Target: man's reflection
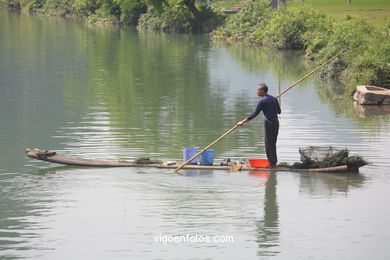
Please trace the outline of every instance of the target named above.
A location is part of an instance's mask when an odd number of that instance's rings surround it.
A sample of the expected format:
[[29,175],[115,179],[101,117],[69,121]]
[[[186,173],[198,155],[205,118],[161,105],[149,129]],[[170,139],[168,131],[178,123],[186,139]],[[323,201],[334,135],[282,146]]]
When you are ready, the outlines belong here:
[[254,171],[249,174],[258,176],[261,178],[265,178],[265,184],[264,213],[263,218],[256,222],[257,232],[257,241],[259,245],[259,250],[257,254],[261,256],[266,256],[275,255],[279,252],[275,248],[279,246],[279,211],[277,202],[276,191],[276,187],[277,181],[275,172],[261,172]]

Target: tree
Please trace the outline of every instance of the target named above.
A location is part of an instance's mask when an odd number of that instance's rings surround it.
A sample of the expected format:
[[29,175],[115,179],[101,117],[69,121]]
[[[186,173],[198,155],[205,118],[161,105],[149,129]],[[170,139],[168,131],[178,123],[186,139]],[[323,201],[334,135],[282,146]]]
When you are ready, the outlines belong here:
[[195,0],[181,0],[182,4],[184,4],[191,12],[194,16],[198,24],[200,24],[202,23],[202,19],[201,15],[199,11],[195,5]]

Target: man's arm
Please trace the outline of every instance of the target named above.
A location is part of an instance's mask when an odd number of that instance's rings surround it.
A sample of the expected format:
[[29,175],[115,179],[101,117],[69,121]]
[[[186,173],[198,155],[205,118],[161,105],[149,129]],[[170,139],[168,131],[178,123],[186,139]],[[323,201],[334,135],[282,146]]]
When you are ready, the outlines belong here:
[[259,101],[254,111],[246,118],[240,121],[235,125],[238,126],[242,126],[247,122],[251,120],[257,116],[261,111],[262,109],[262,105],[261,101]]
[[263,103],[262,100],[260,100],[257,105],[255,109],[256,110],[252,110],[254,111],[250,114],[249,115],[247,118],[248,121],[251,120],[257,116],[262,110]]

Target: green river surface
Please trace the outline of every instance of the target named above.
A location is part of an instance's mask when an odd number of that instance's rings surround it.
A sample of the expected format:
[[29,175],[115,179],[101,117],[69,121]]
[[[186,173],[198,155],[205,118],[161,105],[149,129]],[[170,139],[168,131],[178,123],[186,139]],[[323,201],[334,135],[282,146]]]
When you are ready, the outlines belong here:
[[[347,147],[352,154],[362,155],[371,164],[362,168],[359,174],[313,174],[283,171],[275,172],[182,171],[184,176],[162,169],[134,168],[88,168],[63,166],[30,159],[25,156],[25,149],[34,147],[83,158],[132,160],[145,155],[157,159],[182,161],[182,147],[191,146],[205,147],[249,114],[257,103],[256,84],[266,82],[274,96],[311,70],[299,51],[274,51],[236,45],[215,44],[207,35],[170,35],[155,33],[139,33],[133,28],[89,25],[75,20],[19,14],[0,10],[0,259],[359,259],[390,259],[390,108],[355,107],[352,100],[337,98],[341,88],[339,83],[322,83],[312,77],[282,96],[278,150],[279,161],[291,162],[299,161],[298,148],[311,145]],[[263,121],[262,115],[215,144],[216,162],[224,158],[265,158]]]

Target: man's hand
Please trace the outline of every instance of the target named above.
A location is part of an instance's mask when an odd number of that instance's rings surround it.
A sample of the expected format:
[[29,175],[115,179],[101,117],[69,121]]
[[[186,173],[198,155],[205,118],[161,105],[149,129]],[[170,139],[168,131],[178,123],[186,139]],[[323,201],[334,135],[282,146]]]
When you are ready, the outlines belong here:
[[236,126],[238,126],[239,127],[244,125],[244,124],[249,120],[245,119],[241,121],[240,120],[237,124],[236,122]]

